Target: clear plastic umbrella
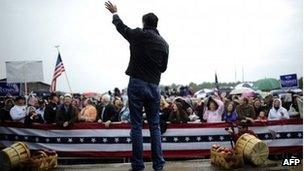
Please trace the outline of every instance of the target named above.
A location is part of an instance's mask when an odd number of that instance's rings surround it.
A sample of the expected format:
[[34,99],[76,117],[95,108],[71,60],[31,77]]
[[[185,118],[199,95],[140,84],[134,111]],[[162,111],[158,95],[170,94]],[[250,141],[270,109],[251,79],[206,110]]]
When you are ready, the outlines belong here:
[[242,88],[235,89],[230,92],[230,94],[234,95],[239,94],[253,93],[255,91],[253,89],[245,87],[240,87]]

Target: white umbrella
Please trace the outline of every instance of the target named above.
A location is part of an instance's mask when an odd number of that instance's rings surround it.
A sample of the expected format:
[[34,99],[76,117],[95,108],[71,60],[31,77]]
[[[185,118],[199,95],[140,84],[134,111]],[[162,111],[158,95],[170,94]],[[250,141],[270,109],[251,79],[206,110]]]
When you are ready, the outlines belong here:
[[260,90],[259,90],[255,91],[255,92],[264,98],[270,94],[269,92],[264,92]]
[[250,88],[244,87],[240,87],[242,88],[235,89],[230,92],[230,94],[234,95],[237,94],[250,93],[254,92],[254,90]]
[[253,84],[254,83],[243,82],[245,83],[241,83],[235,86],[235,89],[239,89],[244,87],[248,88],[252,88]]
[[193,95],[197,98],[204,98],[209,94],[207,93],[211,93],[214,91],[211,89],[202,89],[198,91]]

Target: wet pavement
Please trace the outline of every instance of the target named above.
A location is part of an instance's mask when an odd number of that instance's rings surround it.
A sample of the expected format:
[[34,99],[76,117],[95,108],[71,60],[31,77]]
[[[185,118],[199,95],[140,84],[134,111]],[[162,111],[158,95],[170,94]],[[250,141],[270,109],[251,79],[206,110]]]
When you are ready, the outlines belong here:
[[[203,159],[199,160],[195,160],[175,161],[170,161],[166,162],[166,165],[164,171],[210,171],[225,170],[218,167],[211,165],[209,159]],[[71,165],[59,165],[56,171],[75,171],[73,170],[80,171],[127,171],[130,167],[130,163],[117,163],[115,164],[93,164]],[[247,165],[243,168],[235,169],[233,170],[239,171],[243,170],[250,171],[289,171],[287,170],[294,171],[302,171],[303,169],[303,165],[294,167],[281,166],[281,161],[268,161],[264,166],[260,167],[255,167]],[[145,171],[153,171],[151,162],[146,162],[146,167]]]

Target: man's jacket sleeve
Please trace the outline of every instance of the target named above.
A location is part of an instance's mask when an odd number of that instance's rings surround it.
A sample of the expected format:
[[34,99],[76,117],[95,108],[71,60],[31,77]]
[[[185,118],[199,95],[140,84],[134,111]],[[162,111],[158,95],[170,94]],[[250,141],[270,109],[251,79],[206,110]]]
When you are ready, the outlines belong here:
[[130,42],[136,41],[138,37],[139,29],[132,29],[125,25],[117,14],[115,14],[114,16],[113,14],[113,19],[112,23],[116,26],[117,31],[127,40]]

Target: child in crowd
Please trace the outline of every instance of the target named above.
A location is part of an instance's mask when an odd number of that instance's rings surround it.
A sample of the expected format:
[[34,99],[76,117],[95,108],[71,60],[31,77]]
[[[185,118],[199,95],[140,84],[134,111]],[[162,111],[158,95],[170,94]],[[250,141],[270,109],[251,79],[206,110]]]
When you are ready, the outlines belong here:
[[267,118],[266,114],[264,110],[260,111],[258,118],[256,120],[261,122],[266,123],[268,119]]

